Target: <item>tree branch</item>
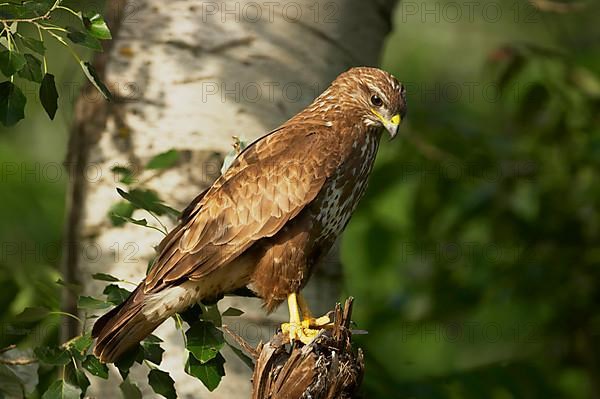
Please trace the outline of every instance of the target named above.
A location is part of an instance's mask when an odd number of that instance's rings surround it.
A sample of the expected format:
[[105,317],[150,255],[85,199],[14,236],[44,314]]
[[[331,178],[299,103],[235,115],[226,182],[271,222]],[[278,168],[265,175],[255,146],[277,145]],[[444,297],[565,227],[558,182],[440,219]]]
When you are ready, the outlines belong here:
[[59,8],[64,9],[68,8],[60,6],[61,0],[56,0],[52,7],[44,14],[40,16],[29,18],[8,18],[0,20],[2,23],[25,22],[33,23],[34,22],[49,19],[52,12]]

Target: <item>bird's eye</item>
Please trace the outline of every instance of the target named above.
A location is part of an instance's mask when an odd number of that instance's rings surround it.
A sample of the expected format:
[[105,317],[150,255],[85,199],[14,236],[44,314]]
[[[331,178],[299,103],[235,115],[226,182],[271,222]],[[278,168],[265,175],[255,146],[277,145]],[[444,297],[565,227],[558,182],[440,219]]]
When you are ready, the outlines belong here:
[[375,95],[374,94],[371,98],[371,102],[374,106],[379,107],[383,105],[383,101],[382,100],[379,96]]

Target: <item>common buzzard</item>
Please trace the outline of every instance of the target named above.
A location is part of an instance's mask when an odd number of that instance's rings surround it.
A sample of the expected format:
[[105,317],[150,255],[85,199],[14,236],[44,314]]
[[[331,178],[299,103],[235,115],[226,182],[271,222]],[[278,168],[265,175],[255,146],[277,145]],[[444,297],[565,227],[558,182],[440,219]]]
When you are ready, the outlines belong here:
[[127,300],[97,320],[91,334],[97,338],[94,353],[104,362],[112,362],[143,339],[169,317],[201,301],[247,286],[263,299],[266,310],[270,313],[287,298],[291,319],[281,327],[293,339],[308,343],[329,318],[313,318],[299,292],[306,283],[314,267],[327,253],[348,222],[367,186],[367,180],[373,165],[383,127],[393,139],[406,112],[405,89],[390,73],[375,68],[359,67],[343,73],[310,105],[281,126],[250,145],[240,154],[230,168],[208,189],[195,198],[183,213],[180,223],[160,243],[157,256],[149,273]]

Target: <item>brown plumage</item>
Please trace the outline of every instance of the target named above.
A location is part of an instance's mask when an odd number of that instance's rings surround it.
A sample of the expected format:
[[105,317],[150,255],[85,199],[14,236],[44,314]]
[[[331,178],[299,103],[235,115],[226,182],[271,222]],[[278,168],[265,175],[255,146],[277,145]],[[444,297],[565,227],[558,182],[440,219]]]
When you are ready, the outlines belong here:
[[112,362],[149,334],[167,318],[203,299],[213,298],[247,285],[263,299],[266,309],[270,312],[290,294],[299,292],[306,283],[313,267],[328,251],[345,226],[366,188],[367,178],[372,168],[383,126],[394,137],[401,119],[406,113],[404,88],[392,75],[378,69],[362,67],[352,69],[340,75],[311,105],[278,128],[247,147],[227,171],[207,190],[198,196],[183,213],[180,224],[165,237],[159,246],[159,253],[148,275],[125,302],[102,317],[95,323],[92,335],[98,338],[93,352],[104,362]]

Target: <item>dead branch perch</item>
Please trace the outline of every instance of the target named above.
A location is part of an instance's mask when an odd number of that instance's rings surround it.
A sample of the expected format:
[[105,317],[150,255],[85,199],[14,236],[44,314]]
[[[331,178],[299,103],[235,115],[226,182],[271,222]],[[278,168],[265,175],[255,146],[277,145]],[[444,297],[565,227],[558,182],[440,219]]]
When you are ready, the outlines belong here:
[[253,377],[253,390],[252,399],[287,399],[314,398],[331,399],[356,397],[364,372],[364,364],[363,353],[359,348],[356,354],[352,348],[350,326],[352,306],[352,297],[345,302],[343,311],[340,304],[336,304],[333,328],[322,331],[311,344],[304,346],[294,346],[290,349],[286,348],[286,337],[280,332],[267,343],[257,348],[258,358],[256,362]]

